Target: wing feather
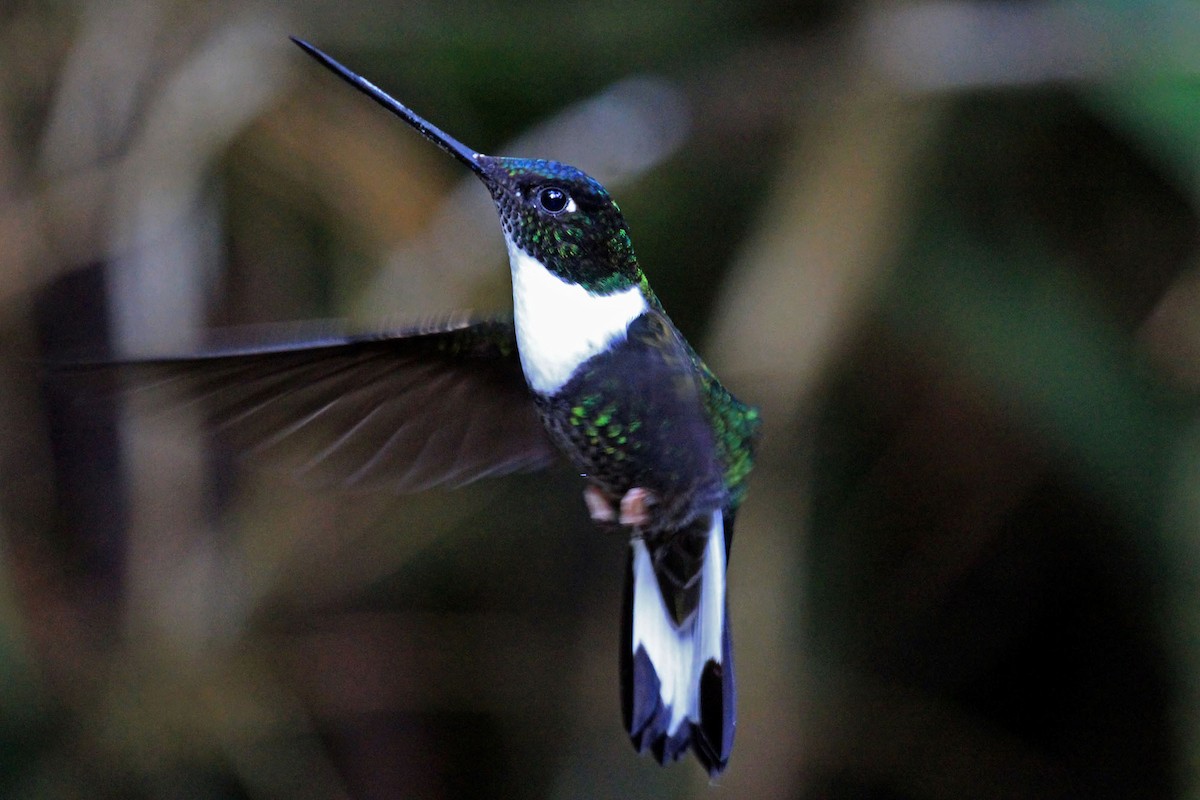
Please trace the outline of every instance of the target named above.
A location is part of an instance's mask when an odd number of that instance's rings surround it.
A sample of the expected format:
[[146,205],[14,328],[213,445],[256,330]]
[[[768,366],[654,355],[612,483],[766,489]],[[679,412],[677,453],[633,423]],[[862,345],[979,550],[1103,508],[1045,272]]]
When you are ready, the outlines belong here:
[[538,416],[520,368],[511,320],[464,321],[458,318],[391,333],[356,336],[329,336],[253,346],[215,348],[193,355],[122,362],[115,365],[135,387],[164,387],[180,395],[182,402],[200,404],[220,437],[242,454],[289,464],[301,479],[357,487],[385,487],[406,493],[441,485],[458,486],[481,478],[542,468],[553,462],[556,452]]

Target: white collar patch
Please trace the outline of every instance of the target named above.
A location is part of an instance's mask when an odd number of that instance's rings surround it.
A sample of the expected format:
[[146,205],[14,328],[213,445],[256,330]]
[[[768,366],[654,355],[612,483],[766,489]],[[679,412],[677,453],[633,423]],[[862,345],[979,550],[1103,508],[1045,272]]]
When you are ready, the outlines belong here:
[[612,343],[625,337],[629,324],[649,308],[638,285],[609,295],[594,295],[581,286],[564,281],[506,237],[512,275],[516,337],[523,370],[530,388],[542,395],[553,395],[569,380],[579,365],[610,347]]

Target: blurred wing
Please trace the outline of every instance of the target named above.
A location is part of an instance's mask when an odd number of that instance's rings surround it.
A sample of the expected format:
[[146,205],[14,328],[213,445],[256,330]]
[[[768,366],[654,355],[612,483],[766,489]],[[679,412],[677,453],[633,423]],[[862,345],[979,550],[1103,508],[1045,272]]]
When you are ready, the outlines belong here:
[[222,438],[247,455],[282,461],[294,467],[298,478],[350,486],[384,487],[408,493],[439,485],[458,486],[480,478],[542,468],[554,459],[555,451],[538,416],[522,375],[511,321],[478,321],[434,324],[408,331],[370,336],[332,336],[274,345],[217,349],[185,357],[126,362],[118,366],[138,386],[170,386],[204,407]]

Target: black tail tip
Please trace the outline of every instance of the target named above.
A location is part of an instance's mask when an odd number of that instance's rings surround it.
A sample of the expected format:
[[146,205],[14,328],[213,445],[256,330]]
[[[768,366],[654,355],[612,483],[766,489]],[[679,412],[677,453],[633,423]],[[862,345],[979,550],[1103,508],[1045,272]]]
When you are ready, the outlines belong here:
[[720,665],[713,662],[707,663],[701,681],[700,722],[686,721],[670,734],[671,711],[661,700],[659,678],[644,648],[639,647],[624,673],[623,709],[626,726],[635,750],[641,754],[650,753],[660,765],[664,765],[680,760],[690,750],[712,779],[725,771],[732,748],[735,723],[730,683],[725,680]]
[[686,723],[672,735],[662,728],[651,731],[645,731],[637,736],[631,736],[631,740],[636,750],[641,754],[648,752],[662,766],[681,760],[690,750],[711,778],[716,778],[726,769],[729,758],[728,752],[722,756],[694,723]]

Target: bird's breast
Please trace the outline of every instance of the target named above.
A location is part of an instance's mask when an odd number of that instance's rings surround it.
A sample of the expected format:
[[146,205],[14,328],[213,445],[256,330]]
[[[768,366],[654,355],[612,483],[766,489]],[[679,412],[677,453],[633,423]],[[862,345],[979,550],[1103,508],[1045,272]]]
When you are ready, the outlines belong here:
[[553,395],[567,383],[580,365],[624,339],[630,324],[648,309],[645,297],[638,286],[606,295],[595,295],[581,285],[565,281],[509,240],[508,245],[512,275],[516,337],[522,366],[528,384],[535,393],[545,396]]

